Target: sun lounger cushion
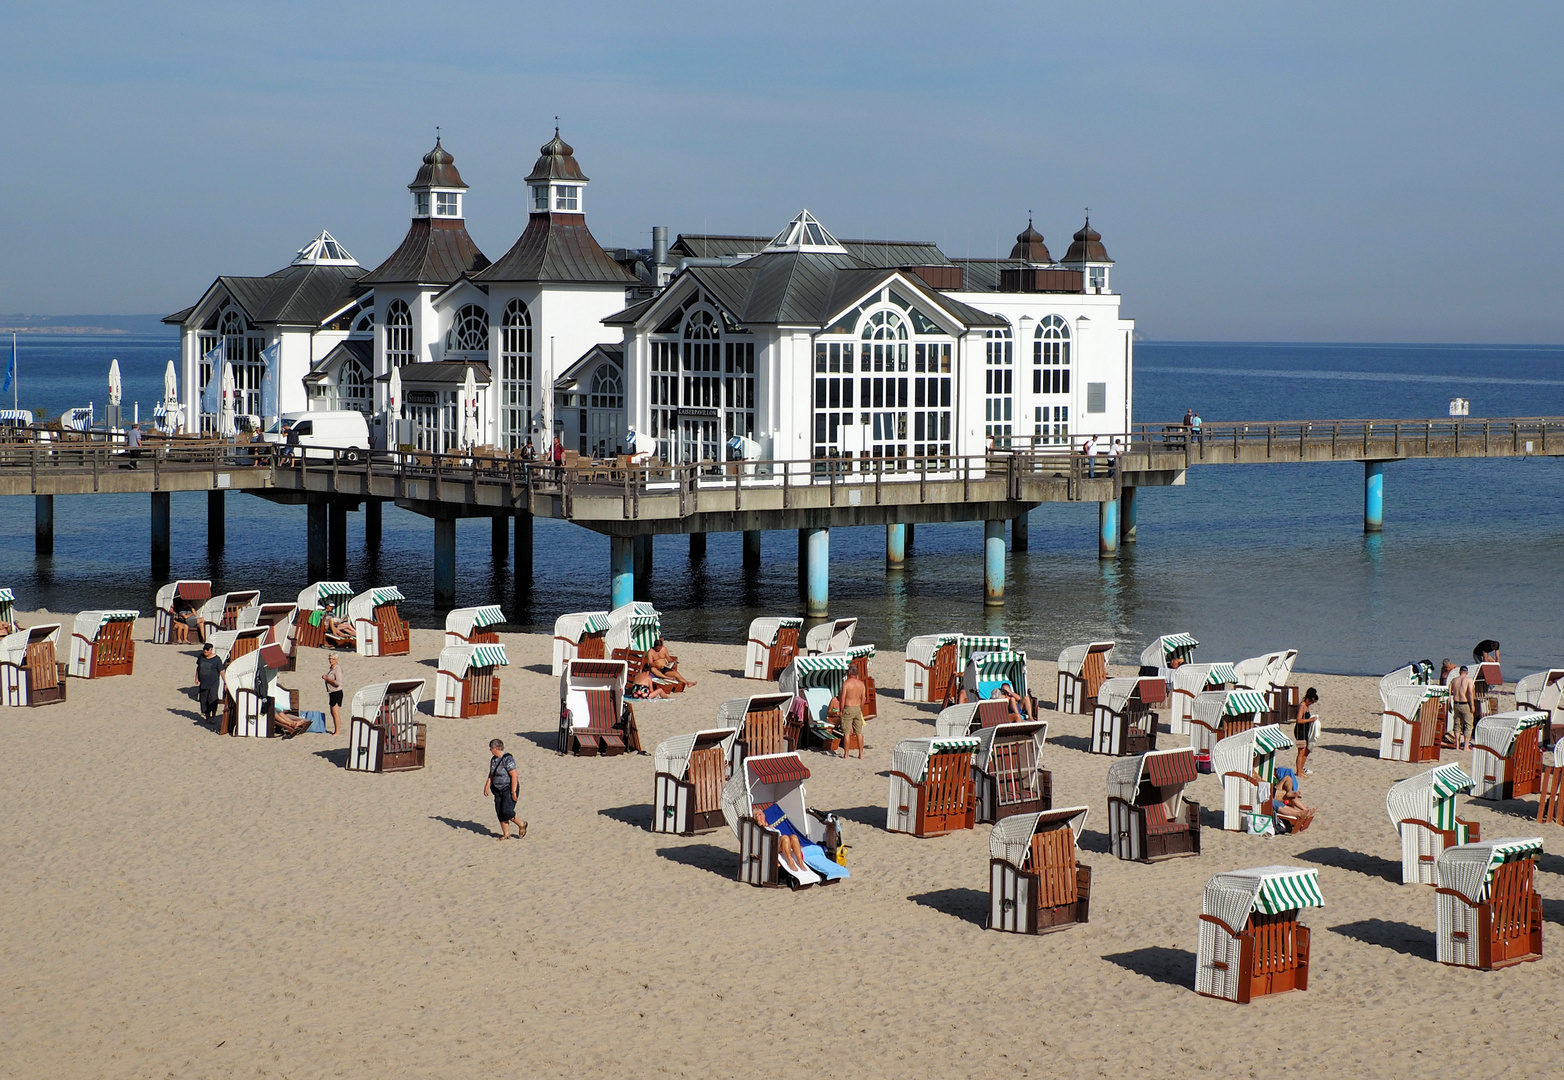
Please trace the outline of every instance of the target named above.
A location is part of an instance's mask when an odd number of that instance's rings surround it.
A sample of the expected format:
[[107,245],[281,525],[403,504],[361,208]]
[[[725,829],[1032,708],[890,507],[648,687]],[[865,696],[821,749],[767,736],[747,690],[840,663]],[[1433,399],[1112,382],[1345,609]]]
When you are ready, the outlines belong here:
[[1148,835],[1160,835],[1184,831],[1187,827],[1186,823],[1182,821],[1169,819],[1165,806],[1161,803],[1155,803],[1145,807],[1146,828]]

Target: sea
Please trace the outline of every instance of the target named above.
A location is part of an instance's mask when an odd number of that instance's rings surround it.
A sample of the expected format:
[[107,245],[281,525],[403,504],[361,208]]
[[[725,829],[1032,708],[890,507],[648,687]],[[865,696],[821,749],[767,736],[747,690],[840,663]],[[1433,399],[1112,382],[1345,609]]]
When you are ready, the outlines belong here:
[[[1480,638],[1500,639],[1507,678],[1564,662],[1564,459],[1407,460],[1384,467],[1384,532],[1363,534],[1363,467],[1353,462],[1192,468],[1185,486],[1140,490],[1137,542],[1112,561],[1098,560],[1096,504],[1046,504],[1031,512],[1029,551],[1010,555],[1004,608],[984,608],[982,523],[920,525],[904,570],[886,570],[883,527],[832,529],[829,602],[833,615],[859,617],[857,640],[899,650],[915,634],[959,631],[1009,634],[1031,657],[1051,658],[1071,643],[1113,639],[1124,662],[1159,635],[1184,630],[1200,640],[1199,660],[1235,660],[1273,649],[1297,648],[1299,671],[1379,675],[1413,659],[1465,658]],[[1207,421],[1446,417],[1451,397],[1467,398],[1473,417],[1564,416],[1564,347],[1521,346],[1148,342],[1135,345],[1135,421],[1176,422],[1192,407]],[[159,580],[150,575],[147,496],[57,496],[54,556],[35,558],[31,500],[0,498],[0,588],[13,588],[20,609],[152,608]],[[685,537],[657,538],[650,591],[669,639],[741,643],[756,616],[799,613],[796,531],[765,532],[761,567],[745,572],[739,534],[711,534],[704,558],[692,560]],[[533,579],[516,582],[508,562],[493,559],[488,520],[458,524],[458,603],[500,603],[514,630],[548,633],[560,613],[604,609],[608,601],[608,539],[568,523],[537,520]],[[216,588],[258,587],[266,598],[292,598],[306,583],[305,511],[232,492],[227,499],[227,546],[208,555],[204,493],[173,494],[172,576],[213,580]],[[175,336],[35,336],[20,339],[19,404],[52,414],[93,402],[103,416],[110,360],[121,366],[126,416],[139,400],[143,421],[161,396],[164,365],[179,354]],[[379,550],[365,550],[362,514],[349,514],[347,577],[355,587],[395,583],[408,596],[402,612],[418,627],[443,625],[431,598],[433,529],[429,520],[387,504]]]

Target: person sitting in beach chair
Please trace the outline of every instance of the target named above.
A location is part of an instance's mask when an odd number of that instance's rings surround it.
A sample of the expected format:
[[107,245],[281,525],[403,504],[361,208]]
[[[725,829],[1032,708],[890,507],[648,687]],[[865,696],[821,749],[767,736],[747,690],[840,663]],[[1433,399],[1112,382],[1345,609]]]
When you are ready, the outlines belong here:
[[1278,766],[1271,792],[1271,800],[1273,813],[1279,833],[1302,832],[1311,824],[1317,810],[1304,805],[1298,790],[1297,778],[1292,769]]
[[803,847],[798,831],[787,821],[786,814],[775,804],[754,807],[760,822],[778,833],[778,857],[787,868],[796,874],[806,870]]
[[349,621],[338,618],[332,611],[324,610],[321,615],[319,625],[326,643],[335,648],[357,649],[357,635]]
[[658,685],[649,670],[643,668],[629,679],[626,689],[626,696],[633,700],[655,700],[672,698],[673,691],[666,686]]
[[1015,692],[1009,681],[1005,681],[995,688],[990,695],[990,700],[1004,700],[1008,703],[1010,711],[1016,722],[1024,722],[1031,719],[1029,712],[1029,701]]
[[685,679],[679,672],[677,658],[671,654],[664,639],[659,637],[645,656],[644,669],[659,681],[674,684],[673,692],[680,692],[687,687],[697,686],[697,681]]

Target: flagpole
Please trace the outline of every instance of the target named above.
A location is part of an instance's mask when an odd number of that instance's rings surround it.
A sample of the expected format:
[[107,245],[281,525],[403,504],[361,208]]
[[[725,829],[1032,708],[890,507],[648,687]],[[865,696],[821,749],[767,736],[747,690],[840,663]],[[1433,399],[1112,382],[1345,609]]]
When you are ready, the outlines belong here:
[[13,411],[18,411],[19,373],[17,362],[17,335],[13,330],[13,349],[11,367],[11,372],[13,392]]

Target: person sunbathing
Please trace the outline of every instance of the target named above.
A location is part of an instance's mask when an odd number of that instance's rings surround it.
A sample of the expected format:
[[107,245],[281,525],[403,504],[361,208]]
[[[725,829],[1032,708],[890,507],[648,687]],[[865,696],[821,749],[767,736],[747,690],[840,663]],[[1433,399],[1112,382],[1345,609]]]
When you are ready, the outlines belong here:
[[324,638],[330,644],[338,648],[356,647],[357,637],[352,625],[346,620],[340,619],[330,612],[325,612],[322,617],[320,624]]
[[13,633],[18,629],[12,622],[8,621],[0,620],[0,637],[8,636]]
[[1316,813],[1316,809],[1307,807],[1302,801],[1298,788],[1296,776],[1290,768],[1278,768],[1272,790],[1272,804],[1281,832],[1298,832],[1308,827]]
[[783,865],[795,873],[801,873],[807,869],[803,854],[802,844],[798,832],[787,819],[785,813],[774,804],[764,804],[754,808],[755,818],[778,834],[778,856]]
[[660,636],[646,655],[644,668],[659,680],[678,683],[681,688],[696,686],[696,681],[686,679],[677,671],[677,659],[671,655],[664,640]]
[[632,700],[648,700],[667,699],[672,697],[673,692],[666,687],[657,685],[650,671],[644,669],[630,678],[626,688],[626,696]]
[[1004,700],[1008,702],[1011,714],[1018,723],[1029,719],[1030,704],[1028,699],[1016,693],[1009,681],[1005,681],[995,688],[991,695],[990,700]]

